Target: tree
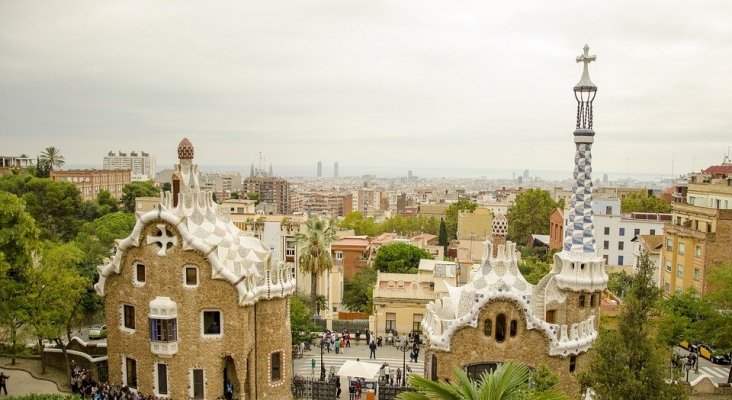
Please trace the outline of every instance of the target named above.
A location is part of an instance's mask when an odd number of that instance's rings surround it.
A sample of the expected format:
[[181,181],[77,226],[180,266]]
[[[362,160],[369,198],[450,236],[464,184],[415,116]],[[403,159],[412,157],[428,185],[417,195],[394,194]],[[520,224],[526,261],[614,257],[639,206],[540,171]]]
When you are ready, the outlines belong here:
[[633,281],[633,277],[623,271],[619,272],[612,272],[608,273],[609,278],[607,286],[609,290],[620,298],[624,298],[629,291]]
[[300,254],[299,259],[300,271],[304,274],[310,274],[311,278],[311,309],[314,315],[318,312],[316,303],[317,287],[317,282],[319,275],[332,269],[333,265],[333,261],[330,252],[330,245],[336,238],[331,226],[325,221],[318,218],[309,218],[306,223],[306,229],[305,233],[299,233],[295,235],[295,239],[303,248]]
[[172,192],[172,186],[170,182],[163,182],[161,190],[164,192]]
[[146,181],[144,182],[138,181],[126,184],[123,188],[123,194],[121,200],[122,205],[127,212],[134,213],[135,211],[135,198],[140,197],[159,196],[159,190],[154,185],[152,181]]
[[249,200],[255,200],[255,205],[258,205],[260,202],[260,193],[258,192],[248,192],[246,193],[248,201]]
[[[80,275],[77,266],[84,259],[84,254],[73,243],[59,244],[47,242],[44,248],[42,258],[29,272],[28,282],[26,288],[28,324],[31,328],[38,342],[39,348],[43,348],[43,339],[54,339],[60,345],[66,361],[67,374],[71,374],[68,357],[66,350],[71,338],[71,327],[81,316],[79,304],[84,295],[91,286],[91,280]],[[42,359],[42,373],[45,373],[45,364]],[[66,341],[60,340],[61,336],[66,336]]]
[[549,392],[555,388],[559,380],[557,376],[546,364],[541,362],[535,371],[531,372],[531,378],[534,384],[534,389],[538,392]]
[[536,285],[551,269],[551,265],[543,261],[537,255],[530,255],[528,256],[523,256],[518,265],[520,271],[526,280],[530,283]]
[[650,193],[648,194],[634,192],[625,196],[621,201],[621,211],[624,213],[638,212],[657,213],[667,213],[671,212],[671,205],[667,202],[657,197]]
[[13,193],[24,200],[27,212],[32,215],[41,231],[40,238],[45,240],[62,241],[69,241],[74,237],[83,223],[82,217],[83,205],[79,191],[72,183],[41,178],[36,178],[29,175],[6,175],[0,179],[0,189]]
[[443,255],[447,255],[448,244],[449,245],[447,232],[446,225],[444,219],[445,218],[441,218],[440,223],[438,239],[438,244],[442,246],[443,246]]
[[432,255],[427,251],[407,243],[395,242],[390,244],[380,247],[373,262],[373,268],[382,272],[395,273],[416,273],[419,265],[420,259],[433,259]]
[[[728,263],[710,268],[707,278],[707,291],[703,297],[707,301],[712,305],[715,311],[707,321],[706,324],[702,325],[706,334],[707,343],[713,343],[718,347],[715,349],[723,352],[732,352],[732,311],[732,270],[732,265]],[[728,375],[727,383],[732,383],[732,367]]]
[[354,274],[350,280],[345,282],[344,286],[343,303],[347,306],[349,310],[359,312],[370,312],[372,310],[373,290],[376,281],[377,273],[375,269],[371,268],[366,268]]
[[560,205],[552,199],[549,192],[545,190],[532,188],[525,191],[517,196],[514,202],[508,209],[507,215],[508,223],[508,238],[517,242],[525,242],[530,234],[549,234],[549,219],[552,212]]
[[0,323],[9,332],[12,357],[12,362],[14,366],[19,330],[27,323],[26,303],[27,299],[25,295],[29,269],[35,254],[39,247],[39,232],[31,215],[26,212],[20,199],[16,196],[6,192],[0,191]]
[[687,398],[683,388],[665,382],[663,358],[655,346],[655,342],[650,336],[652,329],[651,317],[656,311],[656,307],[660,294],[652,279],[655,268],[647,253],[643,252],[639,259],[638,272],[634,275],[619,318],[617,330],[603,331],[600,335],[590,356],[589,370],[579,375],[580,382],[585,386],[591,387],[596,393],[596,398],[600,400],[622,399],[626,400],[681,399]]
[[466,199],[460,199],[455,203],[451,204],[446,210],[445,219],[444,217],[447,232],[448,236],[448,240],[457,238],[458,220],[458,216],[460,211],[466,211],[473,212],[477,207],[476,203]]
[[40,161],[48,165],[52,171],[53,167],[60,168],[65,164],[65,160],[59,149],[53,146],[49,146],[44,149],[39,158]]
[[230,198],[233,199],[239,199],[239,192],[237,191],[233,191],[232,193],[231,191]]
[[449,382],[434,381],[418,375],[410,375],[409,380],[411,386],[416,389],[416,392],[403,392],[397,398],[401,400],[431,400],[435,399],[456,400],[553,400],[567,399],[565,396],[552,390],[540,392],[530,388],[528,383],[530,375],[528,367],[514,362],[509,362],[501,365],[491,373],[485,372],[478,381],[471,381],[465,372],[459,369],[455,369],[454,374],[456,378],[454,382]]
[[290,321],[292,344],[298,344],[302,342],[309,342],[313,337],[313,332],[317,332],[320,328],[312,321],[312,315],[306,304],[307,303],[297,296],[292,296],[290,299]]

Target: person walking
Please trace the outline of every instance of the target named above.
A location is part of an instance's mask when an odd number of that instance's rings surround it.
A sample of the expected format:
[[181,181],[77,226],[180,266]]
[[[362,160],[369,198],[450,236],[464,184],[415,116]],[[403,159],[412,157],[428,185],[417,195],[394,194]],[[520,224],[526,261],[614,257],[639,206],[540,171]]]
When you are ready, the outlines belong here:
[[0,372],[0,392],[4,391],[5,395],[8,395],[6,381],[10,378],[9,376],[4,374],[4,372]]
[[376,343],[372,341],[369,345],[370,353],[370,358],[368,359],[375,359],[376,357]]
[[342,341],[338,338],[336,338],[334,344],[334,350],[336,354],[340,354],[339,353],[341,342]]

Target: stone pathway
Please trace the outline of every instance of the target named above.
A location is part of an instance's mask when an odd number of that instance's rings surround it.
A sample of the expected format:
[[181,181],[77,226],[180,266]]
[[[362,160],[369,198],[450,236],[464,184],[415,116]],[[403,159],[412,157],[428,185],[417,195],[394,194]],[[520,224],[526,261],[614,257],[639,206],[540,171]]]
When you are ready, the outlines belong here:
[[0,367],[0,371],[11,377],[7,380],[8,396],[18,396],[30,394],[61,394],[55,383],[45,380],[36,379],[28,372],[21,370],[13,370]]

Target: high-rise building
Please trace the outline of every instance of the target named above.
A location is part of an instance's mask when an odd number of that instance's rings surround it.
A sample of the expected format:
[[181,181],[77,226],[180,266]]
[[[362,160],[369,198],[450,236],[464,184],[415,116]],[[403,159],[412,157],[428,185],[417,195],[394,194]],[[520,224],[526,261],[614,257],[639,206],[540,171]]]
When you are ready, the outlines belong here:
[[120,151],[116,153],[111,151],[103,158],[103,170],[131,170],[132,181],[137,181],[154,180],[156,170],[155,157],[143,151],[139,153],[132,151],[128,153]]
[[265,210],[272,210],[271,213],[278,214],[291,214],[291,209],[289,187],[289,182],[281,178],[272,176],[255,176],[246,178],[243,182],[243,190],[248,193],[253,192],[259,193],[259,203],[264,206]]
[[334,178],[338,178],[339,176],[339,164],[340,163],[336,162],[334,164],[334,172],[333,176]]
[[320,161],[318,161],[317,166],[317,177],[320,178],[322,177],[322,162]]

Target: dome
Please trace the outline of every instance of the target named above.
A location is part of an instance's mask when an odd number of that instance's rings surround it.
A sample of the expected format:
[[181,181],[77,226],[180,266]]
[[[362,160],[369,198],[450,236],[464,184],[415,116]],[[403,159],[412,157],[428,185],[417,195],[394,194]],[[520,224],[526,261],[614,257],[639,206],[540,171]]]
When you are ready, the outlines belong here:
[[506,216],[501,214],[493,218],[492,229],[493,236],[506,236],[508,228],[508,222]]
[[178,150],[178,158],[181,160],[186,159],[191,161],[194,157],[194,148],[191,142],[186,137],[179,143]]

